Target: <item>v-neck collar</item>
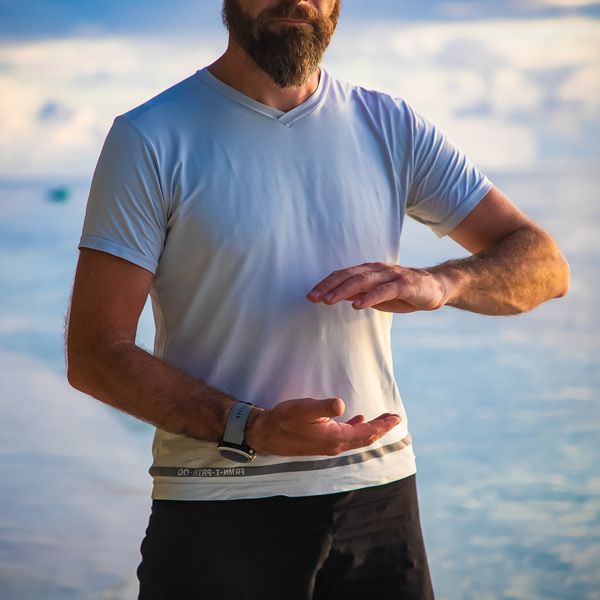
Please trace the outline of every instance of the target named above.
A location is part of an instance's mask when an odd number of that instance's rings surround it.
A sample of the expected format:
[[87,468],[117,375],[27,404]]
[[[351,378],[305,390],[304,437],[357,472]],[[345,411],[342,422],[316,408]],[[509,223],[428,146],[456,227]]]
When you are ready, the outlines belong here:
[[255,100],[226,84],[211,73],[207,66],[196,71],[196,75],[206,84],[214,90],[256,112],[277,120],[288,127],[303,117],[309,114],[316,109],[326,96],[329,85],[329,77],[325,69],[320,65],[320,73],[319,82],[316,90],[303,102],[297,106],[286,112],[267,105]]

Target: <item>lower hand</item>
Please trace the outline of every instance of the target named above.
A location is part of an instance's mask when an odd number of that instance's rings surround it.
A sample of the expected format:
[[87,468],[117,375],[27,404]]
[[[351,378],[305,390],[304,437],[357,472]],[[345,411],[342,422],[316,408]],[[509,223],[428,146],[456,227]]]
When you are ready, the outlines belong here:
[[312,302],[317,303],[321,301],[329,305],[345,300],[352,300],[354,309],[373,308],[382,311],[404,313],[420,310],[435,310],[445,305],[449,301],[448,279],[424,269],[420,269],[379,262],[358,265],[335,271],[316,284],[306,297]]
[[385,413],[366,423],[363,415],[358,415],[345,422],[337,422],[333,418],[343,415],[345,405],[341,398],[334,397],[325,399],[302,398],[283,401],[270,410],[255,409],[250,417],[246,431],[246,442],[259,454],[286,456],[336,455],[345,451],[370,445],[400,423],[401,418],[398,414]]

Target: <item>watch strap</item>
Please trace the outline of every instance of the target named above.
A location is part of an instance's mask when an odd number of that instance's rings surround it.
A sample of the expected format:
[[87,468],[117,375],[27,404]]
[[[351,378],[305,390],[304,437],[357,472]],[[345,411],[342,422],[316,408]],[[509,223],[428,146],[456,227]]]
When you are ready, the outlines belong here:
[[244,442],[246,423],[254,405],[243,402],[237,402],[230,410],[222,440],[226,442],[241,446]]

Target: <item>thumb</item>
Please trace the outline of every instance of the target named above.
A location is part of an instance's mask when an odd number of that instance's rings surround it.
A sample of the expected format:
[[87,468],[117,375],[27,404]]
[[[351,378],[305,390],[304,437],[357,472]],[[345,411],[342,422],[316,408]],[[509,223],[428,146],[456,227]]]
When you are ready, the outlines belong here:
[[305,416],[312,420],[324,419],[341,416],[345,409],[345,405],[342,399],[338,397],[332,397],[334,398],[318,399],[307,398],[302,401],[302,405],[304,409]]
[[345,404],[343,400],[338,397],[330,398],[325,400],[328,402],[328,412],[329,410],[328,416],[335,417],[341,416],[345,410]]

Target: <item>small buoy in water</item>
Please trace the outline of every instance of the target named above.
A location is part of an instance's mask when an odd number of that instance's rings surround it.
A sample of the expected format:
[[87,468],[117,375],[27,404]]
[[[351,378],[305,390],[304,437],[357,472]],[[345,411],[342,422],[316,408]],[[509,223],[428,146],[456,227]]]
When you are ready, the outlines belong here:
[[53,202],[64,202],[68,200],[71,196],[71,189],[67,186],[62,186],[53,188],[48,191],[48,199]]

